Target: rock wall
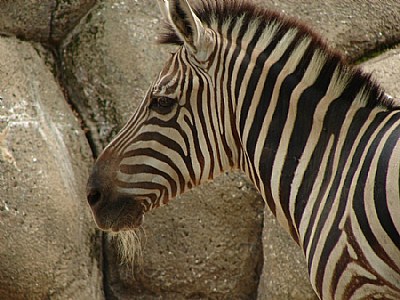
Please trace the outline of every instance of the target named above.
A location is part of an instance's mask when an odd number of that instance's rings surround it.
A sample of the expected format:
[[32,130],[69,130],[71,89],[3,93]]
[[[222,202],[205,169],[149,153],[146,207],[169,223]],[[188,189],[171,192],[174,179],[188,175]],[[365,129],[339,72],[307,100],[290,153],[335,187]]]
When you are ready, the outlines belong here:
[[27,1],[21,0],[2,0],[0,8],[0,33],[8,35],[15,35],[20,39],[41,42],[45,44],[58,44],[65,36],[80,20],[95,3],[97,0],[44,0],[46,1],[36,0]]
[[[85,184],[93,159],[130,116],[173,47],[158,46],[155,42],[156,33],[162,25],[156,1],[67,0],[27,1],[4,0],[0,8],[0,299],[316,299],[309,285],[303,256],[297,247],[277,224],[252,186],[241,174],[226,175],[173,201],[170,205],[145,216],[144,262],[140,269],[120,265],[112,242],[96,230],[85,201]],[[279,1],[255,0],[259,4],[305,20],[324,36],[329,43],[345,52],[350,61],[400,41],[400,3],[396,0],[374,1],[303,1],[300,6],[298,1],[287,0]],[[400,78],[400,53],[398,49],[389,51],[366,63],[364,67],[378,79],[393,96],[400,97],[397,84]]]
[[42,49],[33,47],[30,43],[20,41],[15,38],[0,38],[0,206],[0,299],[103,299],[101,262],[99,252],[99,240],[89,213],[85,205],[85,183],[92,160],[91,152],[78,120],[69,107],[57,82],[40,55]]

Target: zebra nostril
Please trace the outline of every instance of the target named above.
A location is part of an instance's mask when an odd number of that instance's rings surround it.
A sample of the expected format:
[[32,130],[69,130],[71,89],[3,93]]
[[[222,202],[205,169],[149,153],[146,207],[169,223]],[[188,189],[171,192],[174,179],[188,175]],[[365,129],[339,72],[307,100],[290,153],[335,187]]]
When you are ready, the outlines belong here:
[[87,199],[90,206],[93,206],[101,200],[101,195],[100,191],[96,190],[97,189],[93,189],[88,192]]

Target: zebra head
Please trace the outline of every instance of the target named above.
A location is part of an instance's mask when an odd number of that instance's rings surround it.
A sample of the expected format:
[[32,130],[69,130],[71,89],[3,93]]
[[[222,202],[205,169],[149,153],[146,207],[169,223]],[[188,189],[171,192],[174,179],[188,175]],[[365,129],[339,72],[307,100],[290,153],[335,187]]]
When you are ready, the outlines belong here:
[[216,78],[215,54],[217,50],[216,42],[217,34],[205,26],[196,15],[186,0],[177,0],[173,1],[159,0],[161,12],[171,25],[170,37],[173,35],[180,45],[176,53],[169,59],[132,117],[97,159],[88,182],[88,200],[98,226],[103,230],[118,231],[130,229],[140,226],[145,212],[165,204],[174,197],[195,186],[214,177],[218,174],[234,167],[237,154],[237,141],[233,129],[232,119],[229,113],[233,109],[231,104],[229,108],[222,102]]

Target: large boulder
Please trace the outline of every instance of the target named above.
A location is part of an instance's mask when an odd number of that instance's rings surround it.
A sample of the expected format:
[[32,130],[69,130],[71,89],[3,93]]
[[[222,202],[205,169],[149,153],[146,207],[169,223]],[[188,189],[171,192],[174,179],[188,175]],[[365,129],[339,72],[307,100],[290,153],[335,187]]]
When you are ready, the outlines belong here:
[[45,51],[40,47],[34,49],[29,43],[2,37],[0,41],[0,209],[0,299],[104,299],[102,288],[102,276],[98,236],[93,227],[93,222],[84,201],[85,195],[85,183],[92,160],[90,149],[78,121],[65,101],[61,90],[50,71],[39,54]]
[[47,43],[59,43],[64,36],[71,30],[95,3],[97,0],[48,0],[44,1],[40,0],[33,0],[29,1],[21,0],[2,0],[0,7],[0,34],[14,35],[25,40],[32,40]]

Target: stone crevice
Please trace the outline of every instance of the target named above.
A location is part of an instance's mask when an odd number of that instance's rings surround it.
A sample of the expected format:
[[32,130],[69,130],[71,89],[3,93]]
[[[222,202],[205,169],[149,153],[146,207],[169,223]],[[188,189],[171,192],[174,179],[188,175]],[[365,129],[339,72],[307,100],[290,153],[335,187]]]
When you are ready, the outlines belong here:
[[58,9],[59,4],[59,0],[53,0],[53,1],[51,4],[49,21],[48,28],[49,28],[47,42],[49,44],[54,44],[53,37],[54,29],[55,23],[54,25],[56,13]]

